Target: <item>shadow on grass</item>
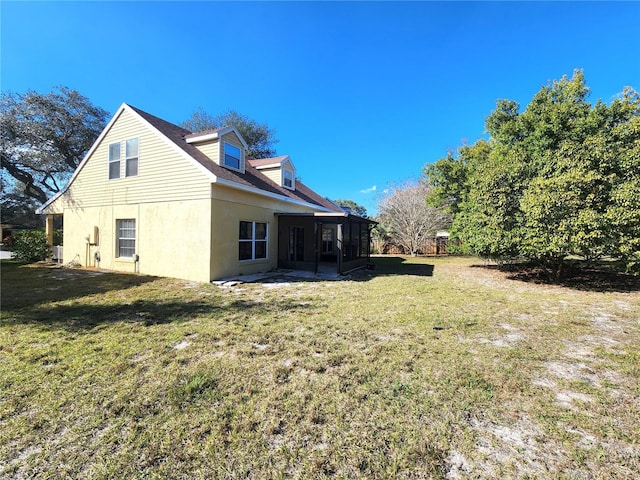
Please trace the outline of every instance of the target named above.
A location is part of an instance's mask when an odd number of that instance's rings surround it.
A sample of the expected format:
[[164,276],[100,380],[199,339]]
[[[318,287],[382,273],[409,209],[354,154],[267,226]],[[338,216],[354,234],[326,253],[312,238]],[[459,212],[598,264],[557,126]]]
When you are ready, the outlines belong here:
[[[64,268],[43,264],[24,264],[2,261],[2,325],[31,324],[53,329],[62,328],[69,330],[91,329],[99,325],[120,322],[140,323],[147,326],[176,322],[188,321],[199,316],[222,318],[226,321],[241,322],[246,321],[252,317],[267,313],[305,311],[315,308],[312,304],[301,304],[293,298],[282,298],[276,301],[265,302],[237,299],[229,300],[228,296],[213,296],[203,299],[190,296],[166,298],[164,292],[173,286],[161,284],[148,290],[123,294],[128,289],[156,281],[161,282],[167,279],[148,276]],[[105,294],[96,300],[87,301],[82,298],[98,294]],[[50,304],[53,302],[65,302],[61,304]]]
[[67,268],[50,264],[28,264],[12,261],[2,261],[0,265],[2,294],[1,303],[2,311],[5,312],[24,307],[29,307],[48,302],[61,301],[139,286],[159,279],[156,277],[123,273],[104,273],[96,271]]
[[[372,257],[372,262],[376,268],[371,273],[375,276],[410,275],[423,276],[433,276],[435,266],[431,264],[412,262],[410,257],[390,256],[386,256],[382,257]],[[365,276],[363,279],[367,279]]]
[[206,301],[180,300],[164,301],[137,300],[127,304],[110,305],[90,304],[56,305],[52,307],[39,307],[17,311],[5,324],[29,324],[52,329],[63,329],[73,331],[89,330],[99,326],[122,322],[127,323],[138,323],[145,326],[149,326],[189,321],[199,317],[206,317],[231,323],[245,323],[256,317],[285,311],[306,313],[316,307],[308,304],[301,304],[292,299],[284,299],[276,302],[265,303],[239,300],[221,305]]
[[567,264],[561,277],[557,278],[550,270],[540,266],[531,264],[483,265],[475,265],[471,267],[495,270],[507,273],[508,279],[544,285],[555,285],[582,291],[595,292],[610,292],[627,293],[640,291],[640,277],[617,271],[607,265],[588,265],[582,262],[577,261]]

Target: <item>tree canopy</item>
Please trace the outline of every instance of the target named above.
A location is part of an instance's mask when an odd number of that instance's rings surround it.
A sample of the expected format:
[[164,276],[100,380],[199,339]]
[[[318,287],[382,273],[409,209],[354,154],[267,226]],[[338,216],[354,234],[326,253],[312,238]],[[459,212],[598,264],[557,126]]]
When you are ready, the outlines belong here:
[[[0,107],[0,132],[2,140],[0,150],[3,184],[8,180],[16,186],[18,196],[23,194],[43,204],[48,197],[60,191],[72,173],[77,167],[106,124],[108,112],[94,105],[77,91],[59,85],[51,93],[43,94],[32,91],[22,94],[9,92],[2,93]],[[7,192],[3,186],[3,194]]]
[[349,199],[338,199],[332,201],[342,208],[346,208],[350,210],[353,214],[364,218],[368,218],[366,207],[358,204],[354,201]]
[[640,95],[629,87],[608,105],[599,100],[592,106],[587,100],[589,92],[582,73],[578,69],[571,78],[564,77],[541,88],[522,113],[518,104],[510,100],[498,100],[496,108],[485,121],[490,138],[459,149],[456,155],[451,154],[424,168],[432,189],[429,204],[446,206],[455,216],[452,230],[469,252],[483,257],[506,260],[522,257],[552,266],[559,272],[566,256],[576,255],[588,260],[609,256],[623,260],[631,271],[640,264]]
[[248,117],[233,110],[230,110],[225,113],[215,116],[209,114],[200,109],[194,112],[190,118],[182,122],[181,126],[193,132],[203,131],[228,126],[234,126],[240,133],[248,145],[247,157],[252,159],[267,158],[272,157],[276,155],[275,145],[278,141],[275,136],[275,130],[271,129],[266,123],[260,123]]

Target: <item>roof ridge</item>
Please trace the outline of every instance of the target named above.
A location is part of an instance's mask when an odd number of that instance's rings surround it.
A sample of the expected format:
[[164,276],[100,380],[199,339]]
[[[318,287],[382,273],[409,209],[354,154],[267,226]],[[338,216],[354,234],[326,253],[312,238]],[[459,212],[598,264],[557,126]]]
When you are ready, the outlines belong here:
[[173,123],[154,115],[147,112],[143,110],[128,104],[125,104],[129,107],[149,121],[152,120],[155,122],[161,123],[183,131],[187,135],[193,133],[189,130],[179,126]]

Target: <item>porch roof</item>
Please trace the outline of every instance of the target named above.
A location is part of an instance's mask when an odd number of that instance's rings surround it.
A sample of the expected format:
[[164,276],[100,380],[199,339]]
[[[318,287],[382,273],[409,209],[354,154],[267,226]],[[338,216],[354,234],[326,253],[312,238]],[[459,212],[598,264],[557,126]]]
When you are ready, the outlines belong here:
[[334,220],[344,219],[345,220],[355,220],[364,223],[372,224],[376,224],[379,222],[366,218],[362,217],[346,212],[316,212],[296,213],[276,212],[275,215],[285,217],[303,217],[326,218]]

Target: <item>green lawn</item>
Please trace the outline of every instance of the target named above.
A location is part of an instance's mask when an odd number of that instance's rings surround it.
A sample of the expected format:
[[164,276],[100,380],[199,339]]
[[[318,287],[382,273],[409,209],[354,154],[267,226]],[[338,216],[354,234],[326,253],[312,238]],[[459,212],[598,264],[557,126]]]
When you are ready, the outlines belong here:
[[376,269],[348,280],[332,282],[297,281],[287,278],[226,288],[170,279],[2,263],[2,318],[0,328],[0,478],[447,478],[639,479],[640,473],[640,288],[588,290],[521,282],[470,258],[391,258],[376,258]]

